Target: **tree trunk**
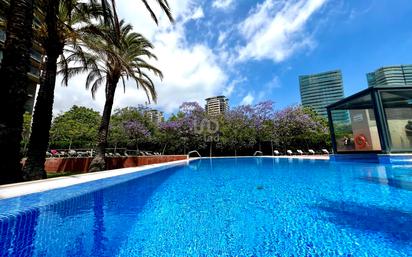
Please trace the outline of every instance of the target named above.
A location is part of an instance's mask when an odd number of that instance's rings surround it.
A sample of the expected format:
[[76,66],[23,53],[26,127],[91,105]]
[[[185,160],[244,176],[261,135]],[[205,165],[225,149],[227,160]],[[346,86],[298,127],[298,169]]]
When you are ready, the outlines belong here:
[[274,155],[274,151],[273,142],[271,139],[271,151],[272,155],[271,153],[272,157]]
[[90,165],[89,172],[93,172],[105,170],[106,168],[105,156],[107,144],[107,138],[110,121],[112,108],[113,106],[114,98],[117,84],[121,76],[119,76],[112,78],[108,78],[106,85],[106,100],[103,113],[101,122],[98,133],[98,142],[96,151],[96,155],[93,159]]
[[46,12],[46,21],[48,36],[44,45],[47,58],[44,72],[40,86],[33,115],[32,132],[30,138],[27,157],[28,156],[23,172],[23,179],[27,181],[45,178],[47,177],[44,166],[49,140],[54,99],[54,93],[57,70],[57,60],[60,54],[62,54],[64,46],[58,35],[57,20],[59,1],[57,0],[48,0]]
[[162,155],[164,155],[167,145],[167,143],[166,143],[162,151]]
[[11,0],[7,19],[6,38],[3,58],[1,66],[0,75],[1,86],[0,87],[0,154],[1,158],[0,167],[0,184],[12,183],[21,181],[22,177],[20,161],[21,157],[20,152],[20,143],[22,139],[22,130],[24,109],[24,105],[28,98],[27,90],[29,81],[27,75],[30,65],[30,50],[32,43],[33,0]]

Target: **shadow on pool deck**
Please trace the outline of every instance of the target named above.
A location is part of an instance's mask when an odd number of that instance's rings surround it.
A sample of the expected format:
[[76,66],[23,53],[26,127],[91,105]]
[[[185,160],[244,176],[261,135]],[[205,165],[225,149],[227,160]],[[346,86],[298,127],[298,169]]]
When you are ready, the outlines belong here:
[[367,233],[380,233],[392,242],[396,244],[397,243],[408,244],[412,243],[412,214],[394,209],[388,209],[376,206],[369,206],[363,205],[353,202],[342,202],[332,201],[325,199],[322,204],[311,206],[328,214],[324,216],[324,219],[337,225],[352,228]]

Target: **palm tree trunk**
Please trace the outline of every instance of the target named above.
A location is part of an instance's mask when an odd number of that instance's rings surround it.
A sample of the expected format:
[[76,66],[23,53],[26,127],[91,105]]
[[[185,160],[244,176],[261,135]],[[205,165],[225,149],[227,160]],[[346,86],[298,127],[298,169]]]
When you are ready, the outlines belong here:
[[52,117],[52,113],[54,100],[54,93],[57,70],[57,60],[59,56],[63,51],[64,45],[61,41],[58,35],[57,20],[59,1],[57,0],[48,0],[46,14],[46,21],[48,36],[45,43],[45,47],[47,58],[44,72],[36,101],[35,110],[33,117],[32,130],[29,143],[27,159],[23,172],[23,180],[33,180],[45,178],[47,177],[44,166],[46,155],[45,153],[48,147]]
[[22,130],[24,109],[24,105],[28,98],[27,89],[29,81],[27,75],[30,65],[30,50],[32,43],[33,0],[11,0],[7,18],[6,39],[4,53],[0,73],[0,79],[1,83],[0,90],[0,154],[1,158],[0,167],[0,184],[17,182],[22,180],[20,160],[20,143],[22,139]]
[[106,99],[104,108],[101,122],[98,133],[98,142],[96,151],[96,155],[93,159],[90,165],[89,172],[94,172],[104,170],[106,169],[105,155],[106,151],[107,143],[107,138],[110,121],[114,98],[115,93],[117,84],[121,76],[117,76],[113,78],[108,78],[106,85]]

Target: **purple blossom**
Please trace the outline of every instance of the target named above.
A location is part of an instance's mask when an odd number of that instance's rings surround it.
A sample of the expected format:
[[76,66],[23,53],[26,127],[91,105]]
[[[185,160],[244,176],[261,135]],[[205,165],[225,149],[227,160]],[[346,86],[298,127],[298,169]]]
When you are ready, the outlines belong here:
[[145,127],[145,125],[140,122],[136,120],[131,120],[126,122],[125,123],[124,121],[123,126],[126,132],[130,137],[135,139],[140,138],[142,139],[149,138],[151,135],[150,131]]
[[288,137],[301,135],[309,132],[313,132],[321,125],[315,121],[306,113],[304,111],[300,106],[290,106],[280,111],[276,112],[275,117],[274,128],[274,132],[280,137]]

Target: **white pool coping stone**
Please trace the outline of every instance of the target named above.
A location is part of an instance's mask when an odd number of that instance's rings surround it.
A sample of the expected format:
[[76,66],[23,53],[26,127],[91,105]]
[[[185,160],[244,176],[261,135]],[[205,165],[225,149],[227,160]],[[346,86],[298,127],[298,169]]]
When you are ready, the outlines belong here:
[[195,158],[168,162],[157,164],[146,165],[138,167],[124,168],[91,173],[82,174],[53,178],[42,180],[10,184],[0,186],[0,200],[10,198],[17,197],[30,194],[37,193],[60,188],[67,187],[79,184],[123,175],[135,173],[141,173],[141,176],[147,175],[160,170],[156,169],[168,166],[171,167],[187,163]]
[[[267,155],[269,156],[228,156],[212,157],[214,159],[234,158],[271,158],[292,159],[297,159],[316,160],[330,160],[329,155],[302,155],[282,156],[271,156]],[[210,157],[200,157],[192,158],[191,156],[190,160],[201,159],[209,159]]]

